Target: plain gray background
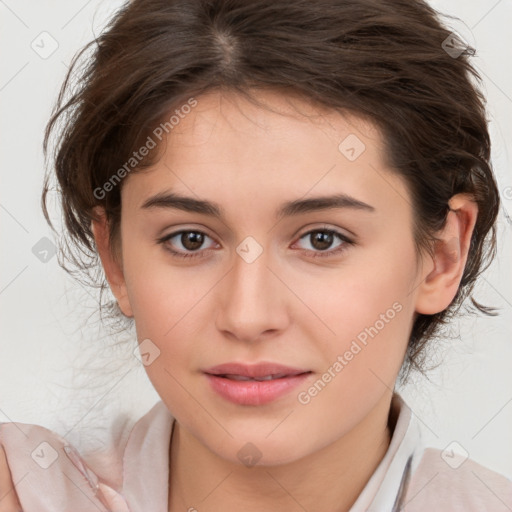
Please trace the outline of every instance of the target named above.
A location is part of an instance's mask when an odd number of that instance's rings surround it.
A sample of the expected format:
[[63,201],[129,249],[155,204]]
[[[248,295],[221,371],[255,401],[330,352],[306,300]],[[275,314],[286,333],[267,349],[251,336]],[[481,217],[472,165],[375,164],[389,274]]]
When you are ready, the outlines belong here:
[[[123,2],[117,1],[53,1],[0,0],[2,59],[0,81],[1,168],[0,217],[2,247],[0,273],[0,420],[42,424],[65,436],[81,450],[100,447],[108,442],[108,429],[114,418],[127,417],[131,422],[149,409],[158,398],[132,351],[137,345],[133,333],[127,343],[112,350],[97,317],[97,292],[80,286],[64,273],[53,254],[53,236],[42,215],[39,203],[44,165],[41,147],[44,127],[73,54],[102,29],[108,16]],[[417,377],[401,392],[422,423],[426,439],[439,448],[450,446],[483,464],[512,477],[512,318],[511,237],[512,190],[510,147],[512,131],[512,0],[437,0],[430,3],[442,12],[460,17],[450,25],[478,51],[474,61],[484,80],[493,142],[493,161],[503,201],[499,224],[499,258],[481,280],[476,296],[485,303],[502,309],[499,318],[473,317],[452,326],[455,333],[460,327],[460,338],[438,346],[437,359],[443,364],[426,379]]]

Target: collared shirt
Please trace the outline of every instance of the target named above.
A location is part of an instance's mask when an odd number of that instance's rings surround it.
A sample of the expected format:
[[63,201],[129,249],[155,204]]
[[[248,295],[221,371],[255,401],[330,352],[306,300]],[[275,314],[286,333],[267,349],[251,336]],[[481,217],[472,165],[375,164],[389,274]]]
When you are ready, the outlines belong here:
[[[0,442],[4,447],[12,478],[24,512],[168,512],[169,446],[174,419],[163,402],[159,401],[134,424],[117,432],[111,451],[81,456],[74,447],[59,435],[41,426],[14,422],[0,424]],[[394,394],[389,419],[395,425],[388,450],[349,512],[388,512],[475,511],[504,512],[512,510],[512,481],[505,477],[455,453],[422,446],[421,430],[415,416],[399,395]]]

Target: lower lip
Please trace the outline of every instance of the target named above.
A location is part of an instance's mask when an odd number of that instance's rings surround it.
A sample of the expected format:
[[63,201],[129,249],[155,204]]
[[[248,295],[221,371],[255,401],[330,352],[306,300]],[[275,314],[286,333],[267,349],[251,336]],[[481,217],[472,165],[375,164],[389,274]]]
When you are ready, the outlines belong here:
[[306,373],[302,374],[266,381],[241,381],[233,380],[209,374],[206,375],[214,391],[230,402],[241,405],[261,405],[269,403],[284,395],[305,381],[312,373]]

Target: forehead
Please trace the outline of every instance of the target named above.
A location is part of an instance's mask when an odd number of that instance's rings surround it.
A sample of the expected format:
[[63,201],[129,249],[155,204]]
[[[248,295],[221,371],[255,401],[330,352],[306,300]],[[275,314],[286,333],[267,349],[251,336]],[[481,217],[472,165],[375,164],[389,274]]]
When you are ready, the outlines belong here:
[[290,155],[290,151],[299,147],[310,151],[321,140],[321,149],[328,147],[333,154],[337,154],[339,142],[349,135],[357,136],[360,140],[367,139],[380,151],[382,144],[380,133],[374,125],[361,117],[327,108],[295,94],[285,94],[270,90],[249,91],[256,103],[236,92],[210,92],[197,98],[196,106],[189,114],[183,115],[169,131],[167,142],[171,148],[178,149],[186,145],[213,145],[228,140],[239,143],[227,156],[231,159],[244,149],[249,150],[259,145],[264,151],[263,155],[286,152]]
[[123,189],[123,203],[128,202],[139,209],[149,195],[169,190],[183,194],[215,198],[216,202],[240,206],[252,204],[259,198],[269,205],[307,195],[323,195],[337,192],[350,194],[367,203],[393,201],[408,195],[405,186],[396,174],[387,169],[384,163],[384,144],[378,129],[370,122],[354,115],[343,114],[298,97],[270,91],[259,91],[254,95],[261,104],[254,104],[242,96],[232,93],[212,92],[198,97],[194,107],[181,110],[179,106],[169,113],[169,118],[174,114],[173,123],[167,125],[168,132],[162,137],[164,145],[160,160],[147,171],[132,173]]

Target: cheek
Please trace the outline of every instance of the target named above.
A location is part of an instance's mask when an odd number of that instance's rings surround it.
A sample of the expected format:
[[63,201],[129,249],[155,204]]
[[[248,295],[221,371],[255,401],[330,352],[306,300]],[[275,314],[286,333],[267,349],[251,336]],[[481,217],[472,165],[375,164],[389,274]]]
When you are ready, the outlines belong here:
[[[324,388],[321,382],[316,388],[321,389],[322,398],[315,398],[316,389],[306,390],[305,402],[311,397],[311,410],[328,420],[326,414],[335,414],[341,422],[344,408],[355,410],[375,400],[381,393],[393,388],[405,354],[414,313],[414,295],[412,291],[415,275],[415,257],[414,246],[403,246],[398,249],[387,247],[381,252],[374,251],[372,259],[365,259],[364,255],[351,265],[332,273],[329,279],[317,280],[316,293],[311,294],[311,281],[296,280],[310,308],[317,314],[317,319],[310,315],[300,324],[302,330],[308,332],[308,338],[317,342],[315,349],[321,351],[325,368],[321,370],[328,383]],[[328,413],[321,406],[321,402],[343,404],[342,408]]]
[[196,338],[197,324],[194,320],[201,308],[201,299],[208,289],[199,289],[195,280],[190,280],[186,273],[168,265],[148,265],[136,257],[130,257],[125,266],[127,289],[134,315],[137,337],[141,344],[140,353],[150,352],[150,360],[144,363],[145,370],[153,386],[171,412],[183,419],[188,413],[192,418],[202,412],[195,409],[190,397],[198,394],[187,374],[195,367],[195,355],[198,349],[191,341]]
[[413,311],[412,307],[414,296],[415,260],[414,248],[410,246],[397,250],[386,247],[381,251],[365,251],[371,254],[371,259],[362,251],[336,269],[330,269],[317,277],[294,275],[294,291],[301,297],[314,315],[305,315],[302,326],[306,328],[307,323],[314,325],[316,332],[325,334],[326,348],[330,346],[336,351],[347,347],[353,339],[359,339],[362,343],[370,336],[377,336],[377,330],[380,338],[397,337],[400,332],[400,339],[407,338],[406,326],[409,326]]
[[128,295],[135,319],[136,327],[141,336],[148,337],[153,336],[157,339],[164,339],[184,322],[207,291],[214,281],[212,276],[207,272],[188,267],[172,264],[170,258],[160,246],[156,247],[133,244],[127,238],[125,251],[126,255],[123,259],[123,265]]
[[[359,275],[354,269],[342,280],[345,286],[331,286],[328,296],[317,300],[315,307],[324,321],[333,332],[320,337],[316,336],[317,345],[315,349],[322,352],[324,367],[320,369],[318,379],[302,390],[297,399],[304,422],[323,426],[326,438],[337,436],[353,427],[381,398],[395,387],[395,381],[405,354],[414,310],[409,296],[411,277],[397,264],[395,270],[384,275],[375,269]],[[309,329],[309,339],[316,340],[312,331],[305,321],[301,326],[303,330]],[[317,330],[320,324],[316,321]]]
[[[221,277],[209,267],[187,267],[169,263],[169,259],[161,249],[145,249],[134,245],[126,250],[126,256],[123,261],[127,291],[134,316],[138,343],[144,342],[157,356],[145,369],[157,392],[164,392],[167,397],[173,396],[173,402],[186,404],[190,397],[179,384],[185,384],[185,375],[197,367],[198,354],[204,353],[205,344],[198,348],[198,340],[208,339],[205,329],[211,329],[213,314],[209,300],[209,294]],[[186,383],[188,389],[191,393],[190,383]],[[127,245],[130,243],[127,236]]]

